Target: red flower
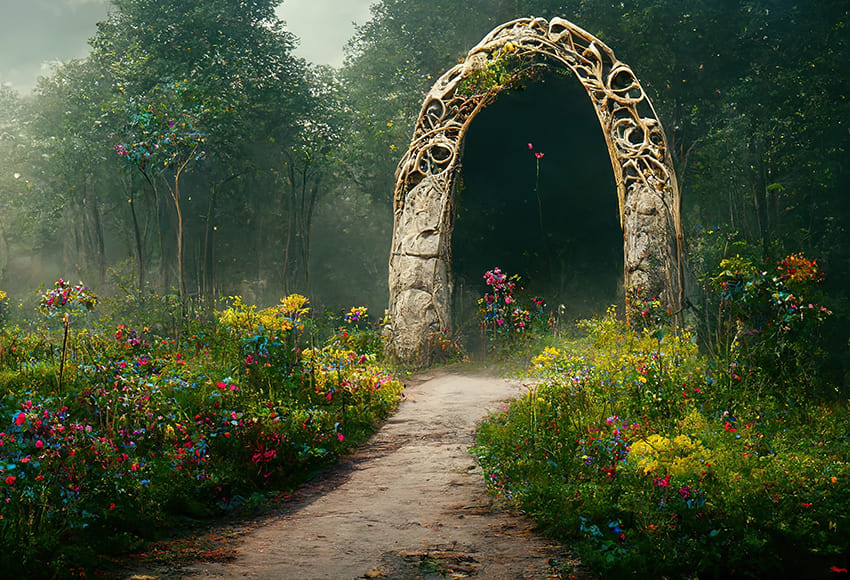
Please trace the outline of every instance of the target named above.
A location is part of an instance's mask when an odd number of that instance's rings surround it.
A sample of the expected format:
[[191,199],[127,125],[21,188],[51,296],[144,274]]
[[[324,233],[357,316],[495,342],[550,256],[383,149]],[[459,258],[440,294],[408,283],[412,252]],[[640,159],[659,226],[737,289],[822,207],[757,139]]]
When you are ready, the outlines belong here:
[[25,422],[26,418],[25,414],[23,412],[19,412],[16,416],[14,420],[15,425],[19,426],[23,424]]
[[7,476],[5,480],[5,483],[9,485],[12,485],[16,482],[16,478],[17,477],[9,475],[11,476]]

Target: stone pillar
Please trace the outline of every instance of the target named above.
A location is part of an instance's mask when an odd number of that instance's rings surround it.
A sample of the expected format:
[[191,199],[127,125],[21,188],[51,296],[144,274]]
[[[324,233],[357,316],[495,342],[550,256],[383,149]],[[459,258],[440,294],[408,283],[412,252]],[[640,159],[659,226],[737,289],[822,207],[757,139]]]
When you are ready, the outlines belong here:
[[391,356],[409,364],[424,365],[428,363],[429,338],[450,326],[451,283],[449,261],[453,203],[447,201],[446,180],[427,175],[407,195],[404,205],[396,211],[394,235],[389,269]]
[[673,220],[671,214],[670,194],[665,195],[665,190],[657,191],[642,183],[635,183],[630,187],[626,197],[623,214],[625,283],[627,290],[633,289],[637,291],[641,298],[655,298],[668,307],[679,303],[678,259],[678,251],[675,244],[676,234],[672,229]]

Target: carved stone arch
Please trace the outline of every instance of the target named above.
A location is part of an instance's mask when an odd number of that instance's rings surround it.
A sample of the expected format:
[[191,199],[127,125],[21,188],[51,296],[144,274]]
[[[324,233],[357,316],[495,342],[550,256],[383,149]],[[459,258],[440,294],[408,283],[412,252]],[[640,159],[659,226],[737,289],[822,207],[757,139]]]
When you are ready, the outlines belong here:
[[533,63],[537,56],[570,69],[585,88],[598,117],[609,152],[616,182],[621,226],[624,234],[624,277],[629,314],[629,288],[659,299],[670,311],[679,312],[682,300],[681,252],[683,243],[678,186],[663,129],[652,105],[631,68],[617,59],[611,49],[594,36],[564,19],[522,18],[496,28],[468,53],[465,59],[438,79],[425,98],[410,146],[398,165],[394,198],[394,230],[389,267],[390,353],[407,364],[427,364],[429,337],[451,326],[451,239],[455,213],[454,193],[460,171],[462,142],[473,118],[502,91],[511,86],[501,62]]

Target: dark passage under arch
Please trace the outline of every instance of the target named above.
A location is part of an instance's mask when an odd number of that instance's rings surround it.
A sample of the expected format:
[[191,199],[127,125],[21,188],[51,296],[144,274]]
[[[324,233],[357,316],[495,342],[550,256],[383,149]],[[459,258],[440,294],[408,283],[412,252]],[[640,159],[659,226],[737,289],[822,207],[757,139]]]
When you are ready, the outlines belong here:
[[528,292],[546,299],[551,309],[564,305],[566,319],[591,316],[611,304],[622,303],[623,253],[623,233],[619,221],[616,187],[607,150],[597,117],[588,105],[586,92],[570,72],[551,68],[521,89],[502,93],[496,101],[480,113],[470,125],[463,148],[459,186],[455,195],[456,219],[452,235],[452,259],[454,328],[462,328],[468,336],[474,335],[476,304],[484,289],[482,274],[496,265],[509,274],[519,274]]

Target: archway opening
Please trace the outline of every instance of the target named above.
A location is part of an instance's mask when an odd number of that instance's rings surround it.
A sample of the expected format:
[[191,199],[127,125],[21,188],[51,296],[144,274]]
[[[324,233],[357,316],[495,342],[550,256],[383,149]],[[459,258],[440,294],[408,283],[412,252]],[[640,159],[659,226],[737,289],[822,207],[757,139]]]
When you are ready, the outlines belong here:
[[609,305],[623,302],[623,234],[620,226],[616,186],[606,145],[598,120],[584,88],[569,71],[553,68],[522,89],[503,93],[473,120],[465,139],[462,161],[462,177],[456,192],[456,219],[452,241],[452,269],[454,284],[454,328],[462,329],[469,347],[477,333],[477,301],[485,290],[482,274],[496,265],[509,274],[519,274],[527,291],[546,300],[550,310],[562,310],[562,320],[567,322],[602,312]]

